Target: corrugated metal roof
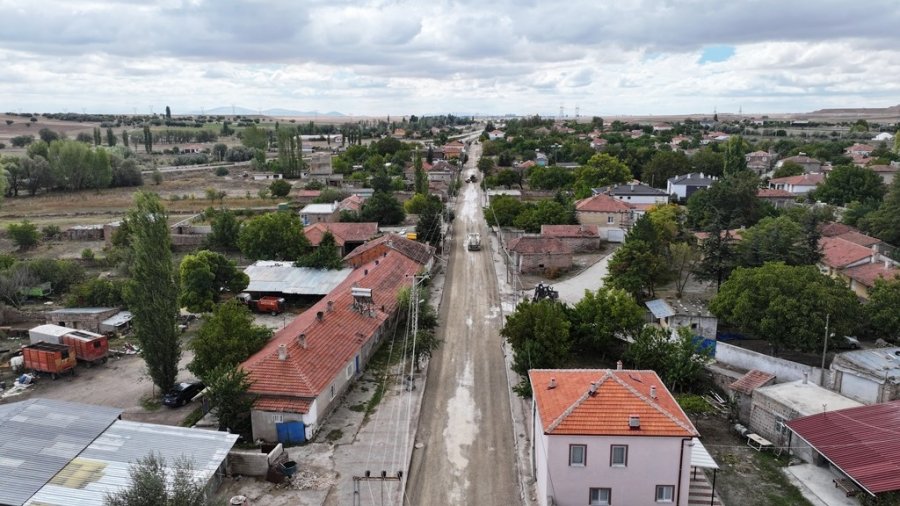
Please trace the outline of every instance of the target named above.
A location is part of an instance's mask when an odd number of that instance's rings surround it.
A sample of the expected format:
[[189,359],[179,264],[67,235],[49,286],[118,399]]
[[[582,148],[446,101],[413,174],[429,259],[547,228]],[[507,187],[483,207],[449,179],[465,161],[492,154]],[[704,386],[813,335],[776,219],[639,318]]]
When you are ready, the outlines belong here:
[[73,331],[74,330],[67,327],[57,325],[49,324],[43,324],[30,329],[28,334],[35,333],[52,336],[60,337]]
[[175,459],[185,456],[193,461],[193,478],[205,484],[220,466],[237,439],[237,435],[214,431],[141,423],[121,420],[114,423],[79,455],[61,470],[27,502],[25,506],[86,506],[102,504],[107,493],[113,492],[130,485],[129,466],[152,451],[162,456],[170,466]]
[[827,412],[792,420],[786,424],[794,433],[807,442],[826,458],[863,488],[872,494],[896,490],[900,490],[900,433],[896,430],[900,423],[900,400],[886,403]]
[[663,299],[657,299],[645,302],[646,307],[650,310],[654,317],[659,319],[673,316],[676,314],[673,308]]
[[60,470],[81,452],[118,418],[122,410],[113,408],[45,399],[32,399],[0,406],[0,504],[22,505]]
[[842,353],[836,356],[835,361],[837,366],[850,367],[869,372],[874,376],[886,379],[900,379],[900,347],[885,348],[851,351]]
[[120,311],[120,312],[107,319],[102,321],[100,325],[114,326],[118,326],[126,323],[132,320],[133,316],[131,312],[127,311]]
[[293,266],[293,262],[267,261],[258,261],[243,270],[251,279],[245,291],[260,293],[277,293],[303,295],[326,295],[348,277],[354,269],[348,268],[337,270],[324,270]]
[[691,449],[691,466],[707,469],[719,469],[719,467],[700,440],[696,437],[692,439],[693,445]]
[[48,312],[51,314],[95,314],[114,310],[116,308],[106,307],[94,307],[92,308],[64,308],[55,310]]

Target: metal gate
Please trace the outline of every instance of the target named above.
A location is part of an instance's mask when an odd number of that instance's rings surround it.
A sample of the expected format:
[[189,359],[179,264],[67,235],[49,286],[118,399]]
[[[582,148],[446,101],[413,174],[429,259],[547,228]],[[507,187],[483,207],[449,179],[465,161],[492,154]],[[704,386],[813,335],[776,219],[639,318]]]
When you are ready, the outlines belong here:
[[303,443],[306,441],[305,434],[305,424],[300,421],[292,421],[288,422],[275,423],[278,441],[284,444],[292,444]]

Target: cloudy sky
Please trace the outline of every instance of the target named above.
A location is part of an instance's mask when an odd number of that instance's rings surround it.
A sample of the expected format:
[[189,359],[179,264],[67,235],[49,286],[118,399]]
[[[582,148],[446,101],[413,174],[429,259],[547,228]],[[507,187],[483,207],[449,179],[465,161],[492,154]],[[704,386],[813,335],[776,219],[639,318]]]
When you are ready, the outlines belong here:
[[425,113],[556,114],[562,105],[570,116],[578,106],[582,115],[707,113],[712,112],[801,112],[827,107],[879,107],[900,104],[900,2],[896,0],[463,0],[246,0],[0,0],[0,111],[161,112],[167,104],[178,114],[234,104],[256,110],[274,108],[365,115]]

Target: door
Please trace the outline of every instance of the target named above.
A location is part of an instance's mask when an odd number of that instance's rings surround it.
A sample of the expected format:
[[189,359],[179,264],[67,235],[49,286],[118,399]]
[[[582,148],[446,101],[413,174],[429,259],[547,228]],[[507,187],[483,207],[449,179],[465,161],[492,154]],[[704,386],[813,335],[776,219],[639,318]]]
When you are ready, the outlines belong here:
[[276,423],[276,429],[278,442],[285,444],[295,444],[305,442],[305,424],[300,421],[292,421],[288,422],[284,422]]
[[360,357],[358,354],[355,358],[355,373],[358,374],[359,374],[360,370]]
[[859,377],[845,371],[842,374],[841,388],[840,392],[845,395],[852,398],[865,403],[875,403],[878,397],[880,385],[870,380]]

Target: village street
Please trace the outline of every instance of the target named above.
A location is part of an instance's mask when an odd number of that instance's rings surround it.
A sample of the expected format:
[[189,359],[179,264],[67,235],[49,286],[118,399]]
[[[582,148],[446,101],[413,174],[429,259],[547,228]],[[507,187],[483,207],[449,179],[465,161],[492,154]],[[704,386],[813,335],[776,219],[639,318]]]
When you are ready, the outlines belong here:
[[[421,409],[417,441],[424,446],[413,452],[407,491],[409,504],[515,504],[521,502],[515,467],[515,455],[508,388],[499,332],[502,325],[499,295],[490,246],[474,253],[467,251],[464,244],[466,232],[478,232],[487,240],[488,234],[481,207],[481,190],[477,184],[464,184],[448,244],[449,254],[443,306],[440,311],[442,344],[429,362],[427,386]],[[473,169],[480,154],[480,145],[473,144],[464,177]]]

